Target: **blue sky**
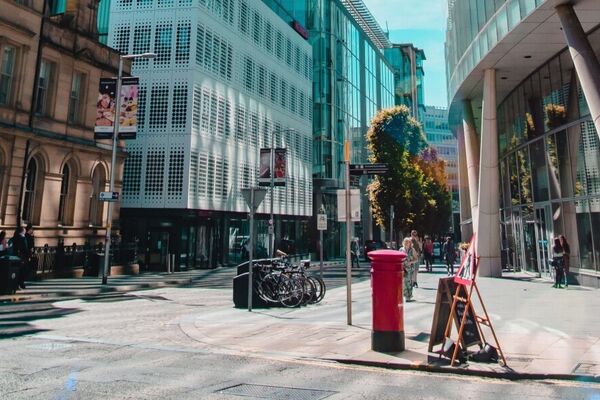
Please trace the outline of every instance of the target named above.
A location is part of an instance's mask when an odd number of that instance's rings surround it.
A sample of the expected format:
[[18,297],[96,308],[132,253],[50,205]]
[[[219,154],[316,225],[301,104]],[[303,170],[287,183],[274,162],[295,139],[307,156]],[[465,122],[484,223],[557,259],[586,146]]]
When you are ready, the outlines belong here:
[[444,53],[444,47],[447,7],[447,0],[362,0],[382,27],[386,30],[386,22],[390,32],[390,38],[392,42],[401,43],[412,43],[417,47],[424,50],[427,59],[425,63],[425,104],[430,105],[447,107],[447,98]]

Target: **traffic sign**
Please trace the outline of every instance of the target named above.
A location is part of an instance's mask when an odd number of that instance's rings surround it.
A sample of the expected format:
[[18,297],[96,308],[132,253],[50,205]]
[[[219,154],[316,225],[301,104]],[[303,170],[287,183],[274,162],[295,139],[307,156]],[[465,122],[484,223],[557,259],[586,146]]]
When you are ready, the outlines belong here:
[[[256,210],[260,204],[264,199],[266,195],[267,190],[260,188],[245,188],[240,190],[247,204],[253,213]],[[252,204],[252,200],[254,200],[254,204]],[[254,195],[251,193],[254,192]]]
[[99,195],[99,199],[100,201],[109,202],[117,202],[119,199],[119,192],[112,192],[108,191],[110,192],[100,192]]
[[320,232],[321,231],[327,230],[327,215],[325,214],[318,214],[317,217],[317,228]]
[[374,174],[380,175],[384,174],[388,172],[388,168],[387,164],[381,163],[375,163],[373,164],[350,164],[350,175],[376,175]]

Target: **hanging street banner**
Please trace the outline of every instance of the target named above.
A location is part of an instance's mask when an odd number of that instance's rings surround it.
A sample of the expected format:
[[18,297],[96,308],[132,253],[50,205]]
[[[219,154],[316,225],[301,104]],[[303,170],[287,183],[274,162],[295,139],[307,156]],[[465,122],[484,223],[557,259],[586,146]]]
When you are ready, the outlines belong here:
[[[97,113],[95,127],[94,131],[96,140],[103,139],[111,139],[114,131],[116,96],[117,79],[113,78],[101,78],[99,86],[99,94],[97,102]],[[119,139],[135,139],[137,128],[138,90],[139,78],[135,77],[122,78],[119,119]]]
[[[286,182],[287,168],[287,161],[286,159],[287,149],[283,148],[277,148],[273,149],[269,148],[260,148],[260,155],[259,178],[259,186],[271,186],[271,178],[272,178],[274,186],[285,186]],[[271,151],[274,151],[273,170],[274,174],[272,177],[271,165]]]
[[375,164],[350,164],[349,169],[350,167],[350,175],[382,175],[388,173],[388,168],[387,164],[381,163]]

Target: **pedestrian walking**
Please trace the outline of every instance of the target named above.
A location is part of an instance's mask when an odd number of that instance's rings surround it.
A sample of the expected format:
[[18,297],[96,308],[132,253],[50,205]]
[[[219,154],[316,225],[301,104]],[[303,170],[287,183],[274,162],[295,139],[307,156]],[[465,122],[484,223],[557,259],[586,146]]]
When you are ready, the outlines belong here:
[[553,266],[555,273],[555,280],[553,288],[562,288],[563,277],[564,271],[564,250],[561,244],[560,238],[554,238],[554,244],[552,248],[552,258],[551,265]]
[[444,259],[446,263],[447,270],[448,276],[454,275],[454,263],[456,259],[456,248],[451,236],[448,236],[445,243],[444,243],[442,251]]
[[412,241],[410,237],[403,238],[403,245],[400,249],[400,251],[404,252],[407,256],[404,261],[403,265],[404,269],[403,292],[406,301],[409,302],[415,301],[413,299],[413,280],[412,280],[415,267],[418,261],[415,250],[412,245]]
[[420,266],[422,251],[422,242],[416,230],[412,230],[410,240],[411,238],[412,247],[414,250],[416,257],[415,267],[413,271],[413,286],[418,288],[418,280],[417,282],[419,268]]
[[565,236],[564,235],[560,235],[559,237],[561,246],[562,246],[563,250],[563,263],[564,283],[565,287],[568,287],[568,277],[570,269],[570,246]]
[[430,237],[426,235],[424,239],[423,248],[423,254],[426,270],[428,272],[432,272],[433,260],[433,242]]

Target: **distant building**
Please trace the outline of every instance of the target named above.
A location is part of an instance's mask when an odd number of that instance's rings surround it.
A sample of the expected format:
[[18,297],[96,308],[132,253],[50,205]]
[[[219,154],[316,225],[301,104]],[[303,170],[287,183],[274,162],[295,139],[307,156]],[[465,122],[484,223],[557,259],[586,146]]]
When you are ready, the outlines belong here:
[[446,171],[448,179],[448,188],[452,195],[452,207],[453,215],[452,226],[455,234],[459,234],[460,214],[459,210],[458,187],[458,164],[457,141],[449,127],[448,118],[448,109],[440,107],[426,106],[423,116],[423,127],[427,140],[432,147],[436,148],[438,154],[446,163]]
[[[313,75],[312,48],[299,32],[301,27],[294,28],[260,1],[237,0],[209,1],[150,1],[112,1],[108,37],[108,44],[123,53],[155,52],[158,56],[152,60],[136,60],[132,68],[135,75],[140,77],[139,131],[137,140],[129,142],[123,182],[123,236],[130,238],[137,237],[146,251],[143,257],[150,268],[164,268],[167,256],[175,255],[175,268],[214,267],[223,263],[238,263],[245,257],[244,246],[248,237],[248,208],[240,190],[258,184],[260,149],[273,146],[287,148],[287,172],[286,187],[275,187],[273,199],[276,236],[298,241],[297,251],[304,251],[308,219],[312,215],[313,105],[312,80]],[[271,199],[270,193],[259,207],[257,258],[267,256],[267,222]]]
[[423,122],[423,115],[425,111],[424,86],[424,74],[423,61],[426,59],[424,51],[415,47],[410,44],[393,44],[384,50],[385,56],[388,61],[393,67],[394,79],[394,97],[395,105],[406,105],[410,110],[412,116],[420,122]]
[[[119,57],[119,53],[97,42],[96,15],[97,0],[72,0],[61,10],[53,2],[48,2],[46,11],[52,15],[59,10],[61,14],[42,19],[44,4],[42,0],[24,1],[0,0],[1,17],[0,22],[0,228],[11,235],[16,225],[30,223],[35,227],[36,245],[54,245],[62,239],[66,244],[103,241],[107,207],[98,199],[99,193],[108,189],[107,182],[111,166],[111,141],[95,141],[93,134],[98,96],[99,78],[116,76]],[[119,151],[116,173],[116,188],[120,191],[124,153]],[[113,215],[118,228],[119,208],[117,204]]]
[[[337,207],[336,190],[344,187],[344,142],[348,139],[352,144],[351,163],[367,163],[367,154],[365,136],[371,120],[379,109],[394,106],[393,94],[394,88],[392,68],[383,55],[383,50],[391,45],[385,34],[361,0],[322,0],[317,2],[306,0],[262,0],[267,4],[292,26],[299,24],[306,27],[313,54],[313,125],[312,129],[313,147],[313,168],[312,172],[314,189],[313,216],[324,206],[328,216],[328,230],[325,234],[324,248],[327,257],[338,257],[343,255],[345,239],[345,229],[337,220]],[[370,209],[365,195],[362,207],[362,222],[354,224],[354,235],[364,240],[373,237]],[[359,186],[365,191],[367,179],[363,178]],[[316,223],[311,223],[314,239],[316,236]]]

